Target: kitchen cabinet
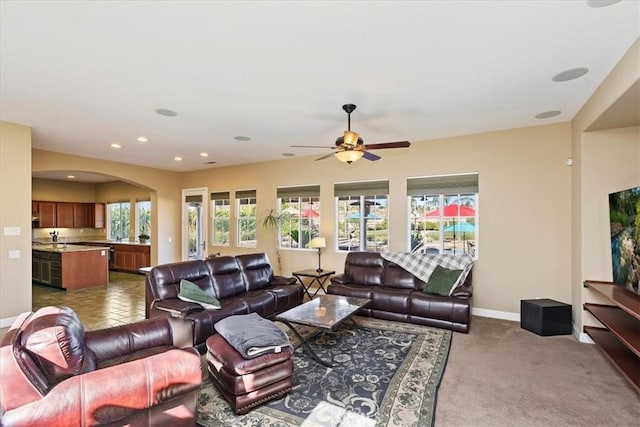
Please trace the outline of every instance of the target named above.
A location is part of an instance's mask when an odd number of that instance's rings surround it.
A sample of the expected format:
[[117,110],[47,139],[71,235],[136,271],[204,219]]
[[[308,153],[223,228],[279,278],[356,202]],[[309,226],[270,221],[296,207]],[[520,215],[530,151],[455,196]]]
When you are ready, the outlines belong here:
[[32,253],[32,280],[39,283],[59,287],[61,287],[61,254],[34,250]]
[[139,268],[151,265],[150,264],[150,246],[144,245],[137,245],[116,244],[112,246],[114,249],[114,254],[111,266],[112,269],[133,272],[138,272]]
[[57,205],[55,202],[48,202],[41,201],[37,202],[38,208],[39,220],[36,227],[45,228],[51,228],[56,227],[56,223]]
[[74,203],[56,203],[56,223],[55,227],[62,228],[74,228]]
[[100,229],[105,228],[105,203],[82,203],[58,202],[32,201],[32,210],[35,218],[32,222],[34,228],[93,228]]

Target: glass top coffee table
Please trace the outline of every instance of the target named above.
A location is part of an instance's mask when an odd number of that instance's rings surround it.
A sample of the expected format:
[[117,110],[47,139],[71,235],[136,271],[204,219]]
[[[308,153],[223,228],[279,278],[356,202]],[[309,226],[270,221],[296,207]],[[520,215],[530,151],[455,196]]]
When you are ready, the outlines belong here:
[[280,321],[289,327],[313,359],[317,362],[327,367],[332,367],[332,364],[321,359],[317,355],[311,348],[303,337],[296,330],[291,323],[311,326],[326,331],[332,331],[345,320],[350,319],[353,321],[352,316],[361,308],[367,305],[372,300],[363,298],[357,298],[334,295],[321,295],[316,298],[282,313],[276,316],[276,321]]

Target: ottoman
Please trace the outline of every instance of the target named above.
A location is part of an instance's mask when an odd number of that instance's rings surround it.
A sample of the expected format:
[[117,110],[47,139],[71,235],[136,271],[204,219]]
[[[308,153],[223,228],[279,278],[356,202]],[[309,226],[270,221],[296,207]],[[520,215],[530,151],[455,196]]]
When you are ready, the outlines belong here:
[[215,386],[229,403],[236,414],[244,414],[248,412],[254,407],[270,400],[279,398],[289,392],[292,386],[293,363],[292,358],[293,350],[288,347],[277,353],[266,353],[251,359],[244,359],[220,334],[214,334],[206,340],[206,358],[209,372]]

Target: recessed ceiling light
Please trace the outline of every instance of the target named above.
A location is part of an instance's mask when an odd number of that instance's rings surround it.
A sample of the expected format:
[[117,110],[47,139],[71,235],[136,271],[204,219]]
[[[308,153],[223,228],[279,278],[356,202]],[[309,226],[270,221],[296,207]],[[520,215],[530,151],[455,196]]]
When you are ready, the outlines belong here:
[[550,110],[552,111],[548,111],[540,113],[536,115],[535,116],[536,119],[545,119],[557,116],[561,114],[561,111],[555,110]]
[[552,77],[552,81],[559,82],[563,82],[573,80],[583,76],[588,73],[589,69],[585,67],[578,67],[561,72]]
[[617,3],[621,1],[622,0],[587,0],[587,4],[589,7],[596,8],[606,7]]
[[182,157],[178,156],[174,157],[174,160],[177,161],[181,161],[183,160]]
[[218,162],[214,161],[210,161],[206,162],[206,164],[215,164]]
[[287,153],[282,153],[282,156],[287,157],[292,157],[296,155],[294,153],[286,152]]
[[208,153],[204,152],[201,152],[200,155],[202,157],[208,157]]
[[250,137],[244,136],[237,136],[233,138],[238,141],[250,141],[251,139]]
[[73,179],[76,177],[73,175],[67,175],[67,178],[69,179]]
[[142,142],[147,142],[149,141],[148,138],[144,137],[145,136],[141,136],[137,138],[137,141]]
[[110,144],[111,149],[112,148],[117,148],[115,149],[121,148],[121,145],[117,143],[114,143]]
[[173,117],[177,116],[177,112],[176,112],[172,110],[161,108],[157,109],[156,108],[155,112],[160,115],[168,117]]

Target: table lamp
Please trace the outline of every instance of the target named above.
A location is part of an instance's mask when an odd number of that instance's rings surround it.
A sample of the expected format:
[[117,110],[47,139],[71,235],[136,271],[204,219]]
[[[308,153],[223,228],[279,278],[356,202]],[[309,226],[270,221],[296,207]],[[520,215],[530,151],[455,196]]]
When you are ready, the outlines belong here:
[[319,273],[323,271],[321,267],[321,248],[325,248],[326,246],[326,242],[325,238],[321,237],[314,237],[310,242],[308,246],[310,248],[317,248],[318,250],[318,268],[315,270]]

